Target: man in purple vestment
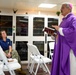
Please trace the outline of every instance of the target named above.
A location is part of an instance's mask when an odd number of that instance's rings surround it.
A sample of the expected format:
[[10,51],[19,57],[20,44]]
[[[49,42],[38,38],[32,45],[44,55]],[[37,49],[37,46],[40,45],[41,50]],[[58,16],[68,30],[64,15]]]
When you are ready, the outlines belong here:
[[[75,56],[76,58],[76,18],[72,12],[72,5],[69,3],[64,3],[63,5],[62,3],[61,12],[61,13],[64,17],[62,20],[61,24],[58,26],[53,26],[57,31],[58,36],[57,37],[55,43],[54,52],[52,64],[51,75],[76,75],[76,63],[75,65],[76,62],[75,61],[73,62],[74,61],[70,59],[72,59],[71,56],[72,56],[72,54],[75,59],[76,60]],[[71,65],[73,64],[74,62],[74,65]],[[71,63],[72,61],[72,64]]]

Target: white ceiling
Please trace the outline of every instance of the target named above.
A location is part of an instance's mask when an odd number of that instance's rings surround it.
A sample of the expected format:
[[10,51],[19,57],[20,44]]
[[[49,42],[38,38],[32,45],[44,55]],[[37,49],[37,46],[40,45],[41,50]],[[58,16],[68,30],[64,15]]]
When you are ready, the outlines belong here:
[[[0,0],[0,9],[13,9],[24,10],[28,10],[33,11],[31,10],[38,11],[55,11],[60,10],[61,4],[64,2],[66,2],[66,0]],[[49,8],[51,9],[47,8],[49,9],[43,8],[39,8],[38,5],[42,3],[50,3],[57,4],[57,6],[53,8]],[[67,2],[71,2],[72,3],[74,7],[73,12],[76,12],[76,0],[67,0]]]

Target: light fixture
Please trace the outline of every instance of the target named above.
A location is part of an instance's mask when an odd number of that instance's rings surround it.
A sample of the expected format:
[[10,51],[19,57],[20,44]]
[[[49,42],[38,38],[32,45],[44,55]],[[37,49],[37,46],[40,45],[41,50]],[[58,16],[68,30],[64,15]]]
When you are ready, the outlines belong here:
[[58,5],[54,4],[50,4],[42,3],[37,7],[48,8],[52,8]]

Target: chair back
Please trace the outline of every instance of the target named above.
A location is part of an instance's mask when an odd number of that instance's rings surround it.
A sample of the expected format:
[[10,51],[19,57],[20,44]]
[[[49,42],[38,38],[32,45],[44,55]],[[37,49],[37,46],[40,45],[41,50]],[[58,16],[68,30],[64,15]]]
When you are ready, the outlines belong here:
[[32,53],[30,54],[37,56],[35,55],[40,55],[40,53],[37,47],[34,45],[27,43],[29,51],[30,52]]
[[10,75],[16,75],[14,71],[15,70],[21,68],[21,65],[17,62],[8,62],[8,60],[2,48],[1,47],[0,45],[0,58],[1,58],[3,62],[2,61],[3,65],[3,70],[5,71],[9,71]]
[[5,54],[2,48],[1,47],[0,45],[0,57],[4,64],[5,63],[7,65],[8,65],[8,61],[6,56],[5,55]]
[[49,57],[50,59],[50,55],[52,59],[54,47],[55,42],[50,42],[49,45],[50,52],[49,53]]
[[0,45],[0,57],[2,60],[4,65],[2,66],[6,65],[6,66],[10,73],[12,75],[10,71],[10,68],[8,64],[8,60],[2,48],[1,47]]
[[52,49],[54,49],[54,46],[55,42],[50,42],[49,44],[49,48]]

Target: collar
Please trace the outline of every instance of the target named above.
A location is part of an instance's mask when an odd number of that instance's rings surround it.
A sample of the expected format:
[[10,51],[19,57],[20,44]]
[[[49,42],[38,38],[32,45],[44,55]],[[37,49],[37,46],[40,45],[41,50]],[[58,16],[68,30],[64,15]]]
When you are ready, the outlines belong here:
[[70,13],[71,15],[71,12],[66,15],[63,17],[66,18]]
[[65,16],[64,16],[62,20],[67,19],[71,14],[72,16],[72,12],[69,13]]
[[7,39],[6,37],[6,41],[2,40],[4,39],[0,39],[4,42],[5,42],[7,41]]

